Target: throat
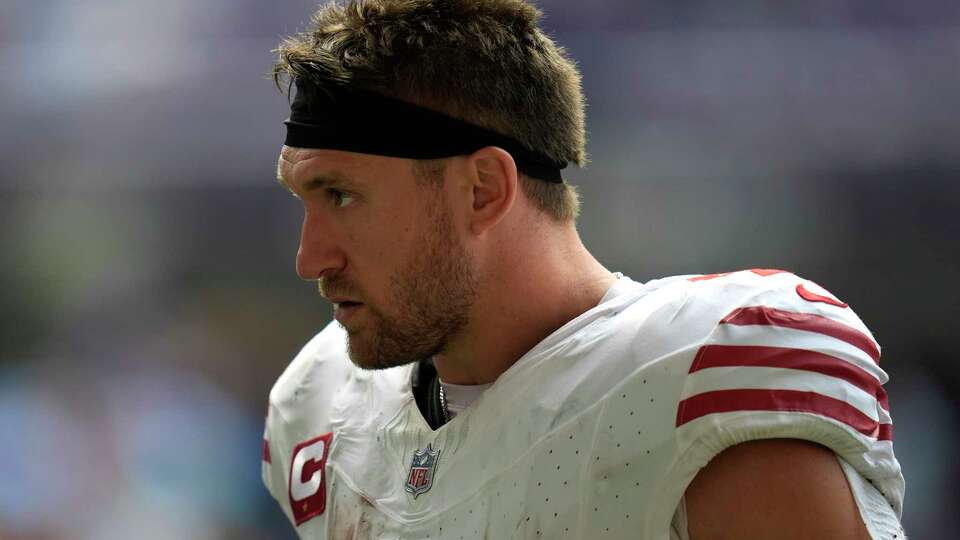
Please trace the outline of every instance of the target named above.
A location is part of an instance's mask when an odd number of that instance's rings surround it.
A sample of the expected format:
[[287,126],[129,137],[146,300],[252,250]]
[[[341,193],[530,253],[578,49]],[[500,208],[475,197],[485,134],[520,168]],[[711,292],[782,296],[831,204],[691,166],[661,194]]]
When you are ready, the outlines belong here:
[[480,397],[493,383],[474,385],[461,385],[444,383],[440,380],[432,359],[419,362],[414,369],[412,375],[412,392],[422,416],[431,429],[435,430],[466,410],[477,401]]
[[448,417],[451,419],[461,413],[478,400],[481,396],[493,383],[480,384],[476,385],[462,385],[445,383],[441,380],[439,381],[446,408]]

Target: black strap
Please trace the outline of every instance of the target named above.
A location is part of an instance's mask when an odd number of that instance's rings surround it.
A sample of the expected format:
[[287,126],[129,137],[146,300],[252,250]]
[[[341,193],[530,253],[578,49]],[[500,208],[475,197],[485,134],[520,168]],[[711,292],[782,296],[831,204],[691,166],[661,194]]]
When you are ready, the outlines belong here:
[[444,425],[444,416],[440,396],[440,384],[436,369],[431,358],[420,362],[415,366],[412,376],[412,389],[418,407],[422,415],[433,431]]

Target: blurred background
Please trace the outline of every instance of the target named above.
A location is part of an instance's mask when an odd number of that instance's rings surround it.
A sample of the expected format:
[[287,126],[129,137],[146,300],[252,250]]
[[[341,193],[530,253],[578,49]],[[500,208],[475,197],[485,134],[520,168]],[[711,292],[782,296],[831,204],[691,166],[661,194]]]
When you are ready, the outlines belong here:
[[[266,78],[279,39],[304,28],[317,4],[311,1],[195,0],[4,0],[0,5],[0,531],[3,540],[184,539],[293,539],[293,531],[259,482],[261,438],[268,388],[302,344],[331,318],[330,307],[293,273],[301,207],[273,180],[287,103]],[[956,504],[960,482],[957,349],[960,308],[960,3],[953,1],[811,0],[805,2],[658,0],[540,0],[546,29],[576,57],[584,74],[592,164],[566,176],[581,187],[585,204],[580,228],[586,243],[605,265],[642,281],[666,275],[764,267],[789,269],[818,282],[854,307],[881,342],[895,424],[895,447],[908,479],[904,523],[911,538],[946,537],[960,528]]]

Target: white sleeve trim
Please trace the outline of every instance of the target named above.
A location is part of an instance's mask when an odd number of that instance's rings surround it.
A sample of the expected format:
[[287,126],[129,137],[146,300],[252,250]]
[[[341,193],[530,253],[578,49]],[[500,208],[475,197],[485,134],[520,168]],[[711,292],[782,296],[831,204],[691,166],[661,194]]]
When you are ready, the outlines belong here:
[[876,488],[868,481],[851,465],[842,458],[837,456],[857,505],[861,518],[865,525],[872,540],[906,540],[906,536],[899,520],[890,504]]
[[[836,457],[844,473],[862,519],[872,540],[908,540],[900,522],[889,503],[878,490],[874,487],[851,465],[838,455]],[[670,532],[670,540],[690,540],[688,528],[688,518],[684,497],[679,502],[671,521]]]
[[[740,443],[760,439],[782,438],[807,440],[825,446],[847,461],[870,480],[892,505],[896,516],[901,514],[904,484],[900,467],[893,454],[890,441],[876,441],[835,420],[808,413],[760,411],[739,411],[727,413],[706,415],[681,426],[677,431],[677,442],[680,452],[670,478],[684,490],[698,472],[723,450]],[[668,512],[675,510],[663,508]]]
[[670,540],[690,540],[689,536],[687,515],[685,501],[685,497],[682,497],[672,518],[670,530]]

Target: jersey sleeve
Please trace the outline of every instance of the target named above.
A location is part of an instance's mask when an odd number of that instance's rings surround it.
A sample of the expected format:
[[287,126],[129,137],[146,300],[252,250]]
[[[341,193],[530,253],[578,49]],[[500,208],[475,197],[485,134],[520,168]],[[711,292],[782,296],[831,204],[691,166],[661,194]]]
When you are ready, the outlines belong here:
[[880,348],[869,331],[849,307],[812,282],[788,274],[778,278],[726,312],[697,351],[686,377],[676,412],[677,444],[689,480],[716,455],[732,445],[756,439],[791,438],[807,440],[830,448],[881,493],[899,518],[902,508],[904,481],[893,451],[893,433],[890,406],[883,386],[889,378],[879,365]]
[[[318,497],[325,499],[325,483],[303,478],[323,478],[322,467],[302,477],[304,468],[309,461],[296,462],[297,451],[329,447],[329,439],[324,439],[325,434],[331,433],[330,420],[333,396],[348,378],[350,364],[345,351],[345,335],[340,327],[332,322],[306,344],[287,367],[271,389],[264,433],[262,469],[262,479],[265,486],[295,527],[309,520],[317,509],[314,499],[306,500],[316,494],[297,495],[296,488],[290,485],[298,479],[322,493]],[[292,507],[297,500],[297,508]]]
[[274,406],[270,406],[265,422],[261,469],[263,482],[269,493],[279,504],[283,512],[293,524],[293,518],[287,495],[287,479],[289,472],[282,448],[288,446],[283,440],[283,432],[282,420]]

